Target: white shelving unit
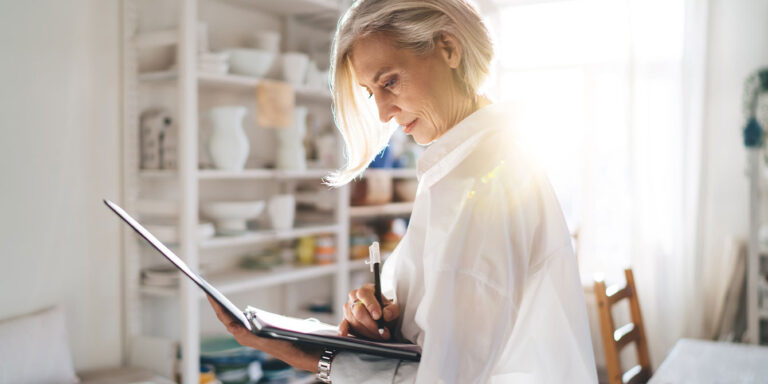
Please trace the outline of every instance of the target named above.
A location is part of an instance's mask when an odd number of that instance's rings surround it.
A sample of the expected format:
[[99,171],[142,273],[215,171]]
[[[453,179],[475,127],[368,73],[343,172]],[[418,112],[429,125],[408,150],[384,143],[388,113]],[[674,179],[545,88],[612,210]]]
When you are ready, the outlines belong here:
[[[759,231],[761,226],[768,224],[768,218],[764,213],[766,206],[766,186],[768,186],[768,170],[762,160],[765,153],[763,148],[748,148],[747,174],[750,180],[750,216],[747,273],[747,341],[754,344],[766,344],[766,334],[768,334],[768,306],[761,306],[760,292],[766,292],[766,281],[763,268],[768,264],[768,248],[760,244]],[[762,302],[768,302],[768,299],[763,299]]]
[[[273,184],[291,190],[297,182],[317,182],[330,171],[325,169],[298,172],[269,169],[249,169],[239,172],[199,169],[199,98],[210,91],[245,94],[253,90],[262,79],[229,74],[215,75],[196,72],[196,46],[199,3],[217,2],[239,9],[267,14],[279,20],[289,48],[294,42],[293,29],[308,26],[332,32],[339,16],[350,0],[173,0],[175,8],[168,8],[155,1],[123,0],[123,184],[122,205],[130,213],[178,216],[179,241],[173,248],[194,270],[207,255],[321,234],[333,234],[336,240],[337,256],[335,263],[326,265],[286,265],[267,271],[224,269],[209,274],[205,277],[224,294],[240,294],[275,286],[290,287],[296,283],[319,278],[333,279],[333,308],[341,308],[350,288],[350,275],[368,268],[362,260],[349,260],[350,221],[409,215],[413,203],[395,203],[372,207],[351,207],[349,186],[336,189],[335,209],[322,224],[300,224],[289,230],[258,229],[238,236],[215,237],[198,241],[197,234],[201,190],[224,183]],[[123,234],[124,299],[126,356],[130,356],[133,339],[146,335],[142,320],[154,314],[142,314],[144,300],[159,299],[176,301],[180,312],[179,339],[182,359],[179,368],[182,383],[198,383],[201,321],[200,313],[202,294],[198,288],[184,278],[179,288],[141,286],[142,245],[133,232],[125,228]],[[171,89],[174,99],[175,124],[178,128],[178,167],[174,170],[141,170],[139,166],[139,133],[140,99],[157,88]],[[176,70],[139,73],[140,56],[144,51],[159,48],[175,50]],[[163,12],[174,9],[175,27],[141,31],[140,7],[157,7]],[[300,88],[295,90],[297,103],[327,103],[329,115],[331,96],[327,90]],[[174,186],[173,199],[147,196],[148,185],[158,184]],[[377,172],[390,172],[393,178],[416,178],[415,170],[377,170]],[[326,320],[341,320],[341,313],[335,313]],[[296,304],[296,297],[287,297],[288,305]],[[287,295],[296,295],[289,289]]]

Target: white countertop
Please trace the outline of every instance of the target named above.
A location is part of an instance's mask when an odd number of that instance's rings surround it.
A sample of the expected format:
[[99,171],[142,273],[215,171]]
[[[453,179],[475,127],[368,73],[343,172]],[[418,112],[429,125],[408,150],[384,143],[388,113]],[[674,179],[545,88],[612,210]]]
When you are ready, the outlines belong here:
[[675,345],[657,371],[653,375],[648,384],[680,384],[685,383],[696,384],[721,383],[736,384],[755,383],[768,384],[768,347],[742,344],[689,339],[681,339]]

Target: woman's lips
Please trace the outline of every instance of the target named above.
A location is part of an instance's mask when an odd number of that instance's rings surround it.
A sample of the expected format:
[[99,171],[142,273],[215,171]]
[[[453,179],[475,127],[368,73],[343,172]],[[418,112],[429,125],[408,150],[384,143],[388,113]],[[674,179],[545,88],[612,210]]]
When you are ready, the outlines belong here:
[[413,128],[414,127],[416,122],[419,119],[414,119],[412,122],[404,126],[404,133],[408,134],[409,133],[410,133]]

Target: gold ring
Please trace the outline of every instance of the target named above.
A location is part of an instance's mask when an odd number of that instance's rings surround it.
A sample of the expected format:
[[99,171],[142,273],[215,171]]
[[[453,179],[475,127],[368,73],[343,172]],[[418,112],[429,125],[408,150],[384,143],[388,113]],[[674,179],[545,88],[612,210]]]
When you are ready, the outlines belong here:
[[362,304],[362,301],[358,299],[356,300],[352,303],[352,305],[353,307],[358,304]]

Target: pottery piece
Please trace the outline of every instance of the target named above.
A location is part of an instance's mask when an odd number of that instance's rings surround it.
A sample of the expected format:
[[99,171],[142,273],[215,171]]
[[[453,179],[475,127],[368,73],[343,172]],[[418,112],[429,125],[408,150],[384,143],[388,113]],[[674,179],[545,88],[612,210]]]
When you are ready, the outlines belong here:
[[293,228],[295,215],[295,196],[290,194],[273,195],[269,201],[268,208],[267,208],[271,223],[273,228],[277,230],[287,230]]
[[212,122],[212,133],[210,138],[209,147],[210,154],[216,169],[235,171],[243,170],[250,150],[249,142],[242,126],[242,120],[246,113],[246,108],[241,106],[224,106],[212,108],[208,113]]
[[290,127],[279,129],[277,133],[279,144],[277,154],[276,165],[279,170],[303,171],[307,169],[306,158],[306,150],[303,143],[307,128],[306,123],[308,111],[305,106],[299,106],[294,109],[293,118],[294,124]]
[[225,51],[230,54],[229,61],[229,68],[231,73],[245,75],[255,77],[264,77],[267,73],[276,58],[276,53],[260,49],[255,49],[239,48]]
[[217,234],[222,235],[235,235],[247,232],[247,221],[258,217],[264,210],[266,203],[263,201],[247,201],[243,202],[231,201],[220,201],[218,202],[210,202],[206,203],[201,206],[201,211],[203,215],[214,221]]
[[281,33],[274,31],[257,31],[252,34],[251,44],[253,48],[264,50],[270,52],[272,52],[276,54],[280,52],[280,43]]
[[309,59],[309,55],[299,52],[287,52],[282,55],[282,67],[283,79],[290,83],[295,87],[302,87],[305,83]]

